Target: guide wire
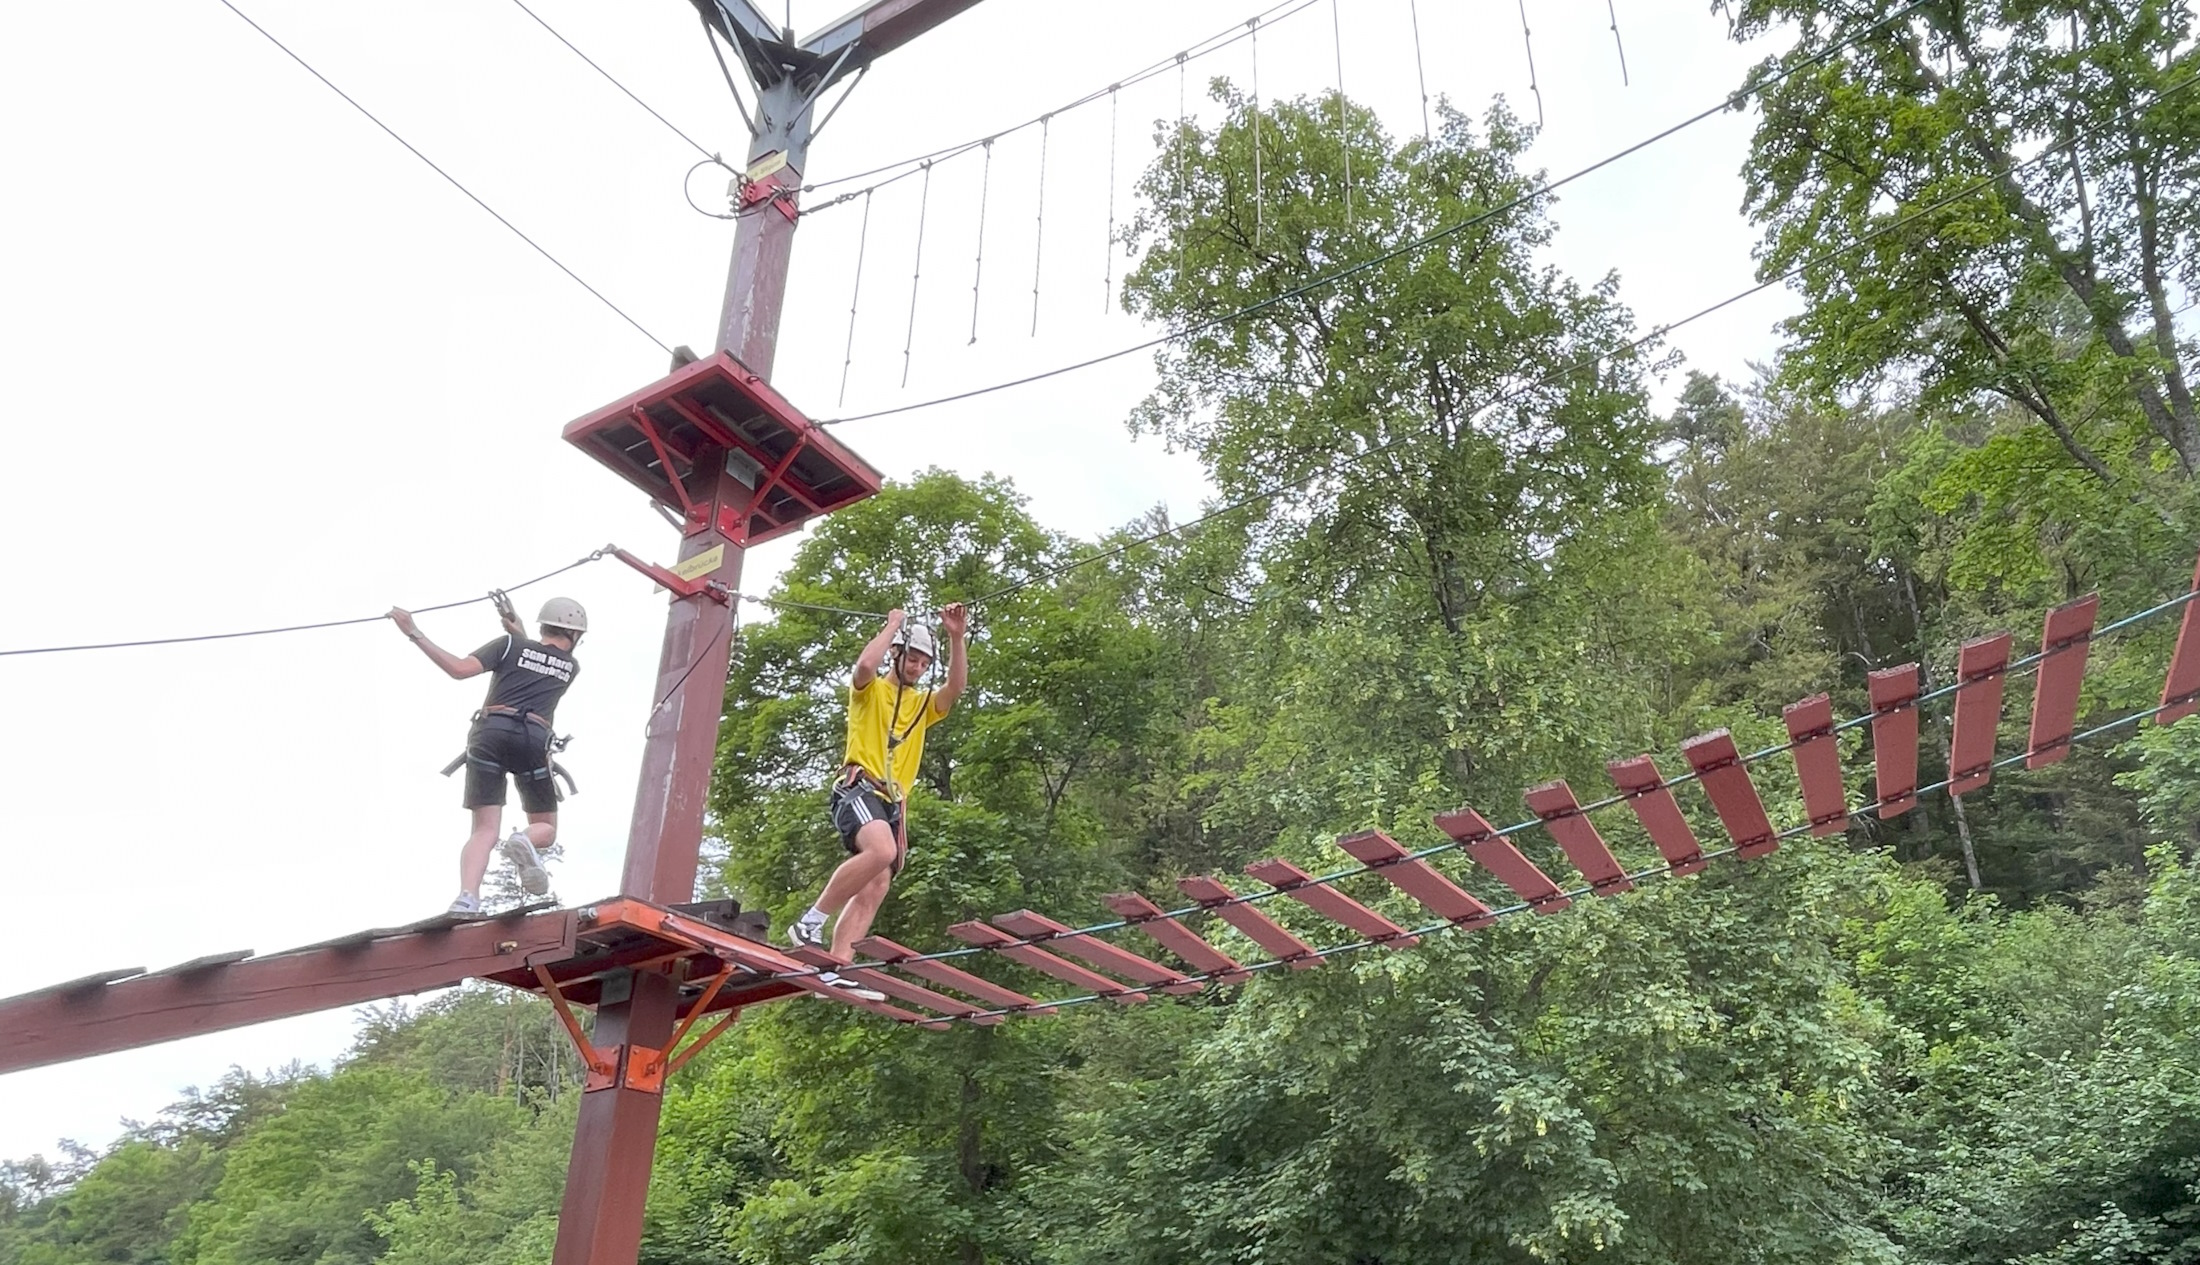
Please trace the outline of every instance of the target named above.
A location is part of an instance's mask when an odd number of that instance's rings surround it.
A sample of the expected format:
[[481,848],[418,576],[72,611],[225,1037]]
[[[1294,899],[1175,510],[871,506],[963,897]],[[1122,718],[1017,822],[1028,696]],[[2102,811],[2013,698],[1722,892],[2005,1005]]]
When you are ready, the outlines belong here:
[[1525,8],[1525,0],[1517,0],[1522,26],[1524,46],[1530,81],[1529,86],[1536,103],[1539,131],[1545,124],[1544,106],[1537,79],[1532,47],[1532,36]]
[[545,248],[402,136],[229,0],[217,1],[309,73],[479,207],[668,355],[672,355],[672,348]]
[[1623,78],[1623,87],[1631,86],[1624,49],[1616,19],[1616,9],[1614,0],[1607,0],[1608,13],[1611,32],[1614,36]]
[[1256,248],[1262,243],[1264,236],[1264,196],[1261,95],[1259,79],[1258,44],[1258,17],[1247,24],[1251,27],[1251,68],[1254,180],[1256,215],[1256,229],[1254,239]]
[[867,244],[868,223],[871,207],[871,195],[867,192],[864,199],[864,210],[859,233],[859,246],[851,294],[851,303],[844,349],[843,375],[840,386],[840,401],[844,403],[846,388],[852,363],[852,347],[858,308],[863,267]]
[[985,156],[981,186],[981,199],[977,224],[977,240],[972,289],[973,293],[969,344],[974,345],[977,339],[980,292],[987,211],[989,199],[990,169],[993,151],[989,140],[985,145]]
[[1113,298],[1112,268],[1115,251],[1114,233],[1116,218],[1117,146],[1119,136],[1119,104],[1115,87],[1110,88],[1110,130],[1106,264],[1103,286],[1103,315],[1111,311]]
[[[37,647],[0,651],[0,657],[8,657],[145,647],[228,640],[361,625],[385,621],[390,617],[385,613],[369,616],[211,634],[192,635],[114,642]],[[542,582],[607,556],[616,551],[613,546],[605,546],[574,562],[516,584],[505,586],[486,595],[411,609],[413,614],[427,614],[494,600],[495,594],[514,592]]]
[[1031,336],[1035,337],[1039,319],[1040,291],[1043,257],[1043,238],[1047,165],[1050,125],[1043,120],[1037,185],[1032,304]]
[[720,161],[720,156],[697,141],[636,94],[552,26],[522,0],[513,0],[514,4],[591,68],[631,100],[677,136],[712,161]]
[[1408,0],[1409,16],[1411,24],[1419,89],[1421,110],[1424,126],[1424,142],[1432,141],[1432,132],[1428,110],[1428,96],[1420,30],[1418,25],[1417,0]]
[[1331,0],[1333,27],[1333,43],[1337,76],[1337,100],[1338,136],[1343,158],[1343,175],[1348,227],[1356,224],[1351,161],[1351,144],[1342,57],[1340,0]]

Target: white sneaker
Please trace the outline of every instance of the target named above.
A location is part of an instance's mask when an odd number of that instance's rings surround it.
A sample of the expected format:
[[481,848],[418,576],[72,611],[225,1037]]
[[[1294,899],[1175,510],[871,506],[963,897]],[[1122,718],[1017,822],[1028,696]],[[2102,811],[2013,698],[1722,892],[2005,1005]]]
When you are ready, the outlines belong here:
[[479,899],[475,894],[462,891],[450,904],[446,912],[452,915],[472,915],[482,913],[482,907]]
[[523,890],[529,895],[540,896],[549,891],[549,876],[540,856],[524,829],[517,828],[499,844],[499,852],[516,867]]
[[790,943],[796,946],[822,950],[827,948],[823,933],[824,923],[822,919],[813,921],[806,919],[799,919],[789,926],[787,935]]
[[817,976],[818,981],[852,997],[871,1002],[883,1002],[886,998],[884,993],[839,976],[836,972],[824,971]]

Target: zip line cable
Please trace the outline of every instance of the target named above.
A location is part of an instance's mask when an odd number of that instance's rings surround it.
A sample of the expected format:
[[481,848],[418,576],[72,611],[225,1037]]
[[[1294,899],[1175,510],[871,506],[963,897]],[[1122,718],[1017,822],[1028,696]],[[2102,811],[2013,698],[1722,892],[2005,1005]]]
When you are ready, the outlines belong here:
[[[1180,921],[1194,914],[1230,906],[1254,904],[1309,887],[1326,886],[1391,865],[1415,861],[1463,849],[1468,841],[1453,839],[1380,864],[1360,863],[1315,876],[1288,888],[1272,886],[1211,904],[1193,904],[1140,920],[1115,919],[1065,931],[998,941],[989,945],[974,945],[898,959],[902,962],[938,961],[966,957],[1005,948],[1028,946],[1129,928],[1151,921]],[[1994,679],[2002,680],[2043,661],[2057,649],[2047,646],[2007,665],[1996,677],[1956,682],[1921,695],[1906,705],[1914,708]],[[2200,600],[2200,590],[2192,590],[2088,633],[2084,645]],[[1638,792],[1618,793],[1579,805],[1576,811],[1584,815],[1608,810],[1646,792],[1667,791],[1702,779],[1693,768]],[[2157,714],[2190,700],[2171,699],[2152,708],[2123,716],[2065,740],[2069,746]],[[1793,750],[1804,740],[1792,739],[1740,756],[1737,763],[1745,767]],[[1475,837],[1474,842],[1503,839],[1546,824],[1542,817],[1533,817]],[[1869,723],[1878,713],[1868,712],[1839,722],[1828,732],[1837,733]],[[2026,760],[2039,752],[2029,750],[1995,761],[1990,767],[2000,769]],[[1814,828],[1809,821],[1774,833],[1774,840],[1784,840]],[[1913,796],[1936,792],[1952,784],[1953,777],[1911,791]],[[1850,811],[1849,816],[1876,814],[1884,805],[1877,801]],[[814,975],[831,967],[778,973],[780,979]],[[886,966],[897,963],[860,961],[839,970]],[[1628,877],[1658,875],[1671,869],[1670,862]],[[1732,847],[1702,853],[1702,859],[1713,859],[1737,851]],[[1577,897],[1595,890],[1591,885],[1564,893]],[[1524,901],[1514,911],[1529,908]]]
[[217,0],[224,6],[440,176],[669,356],[673,349],[643,325],[426,155],[229,0]]
[[[221,633],[91,644],[51,646],[0,651],[0,657],[8,657],[157,646],[236,639],[367,624],[388,620],[387,613],[371,616]],[[497,591],[511,593],[545,581],[609,555],[614,549],[608,545],[574,562]],[[422,614],[454,609],[494,599],[490,594],[413,609],[412,614]]]
[[724,166],[719,154],[707,148],[652,107],[552,26],[522,0],[513,0],[514,4],[607,81],[690,146],[710,160]]
[[[1754,295],[1783,284],[1832,259],[1854,251],[1987,188],[2025,168],[2057,156],[2060,151],[2051,149],[1985,176],[1930,203],[1915,208],[1844,245],[1811,258],[1673,322],[1656,327],[1605,352],[1596,352],[1532,379],[1476,408],[1476,414],[1518,399],[1533,390],[1595,366],[1603,360],[1644,348],[1674,330],[1705,318]],[[1340,459],[1302,477],[1273,484],[1189,520],[1041,571],[995,591],[966,600],[972,605],[982,605],[1037,583],[1199,527],[1234,512],[1256,505],[1399,446],[1410,436],[1402,436]],[[2158,92],[2149,106],[2200,82],[2199,73]]]
[[[1164,984],[1126,985],[1121,991],[1039,1001],[1034,1005],[979,1010],[947,1018],[968,1023],[1133,996],[1147,996],[1188,981],[1207,982],[1225,975],[1271,970],[1303,959],[1277,958],[1239,964],[1233,971],[1193,971]],[[2128,714],[2069,738],[2070,745],[2092,739],[2111,730],[2145,720],[2177,704],[2171,703]],[[1370,939],[1315,949],[1307,956],[1316,959],[1344,955],[1383,945],[1385,941]],[[1411,928],[1393,939],[1408,940],[1461,929],[1459,921],[1443,920]],[[1623,874],[1623,880],[1631,884],[1650,879],[1672,877],[1676,862],[1664,862]],[[1530,912],[1536,907],[1528,901],[1517,901],[1476,917],[1477,925]],[[1558,895],[1571,902],[1598,893],[1595,885],[1586,883],[1560,889]],[[1731,845],[1702,852],[1696,861],[1707,862],[1735,857],[1739,847]],[[1810,831],[1814,824],[1806,821],[1776,832],[1773,839],[1783,841]],[[2013,767],[2034,753],[2020,752],[1994,762],[1990,767],[1996,770]],[[1876,802],[1853,809],[1850,816],[1878,816],[1885,806]],[[1951,778],[1912,791],[1915,796],[1938,793],[1952,784]],[[783,979],[817,972],[790,972],[774,977]],[[989,947],[1015,947],[1005,940]],[[1048,939],[1065,938],[1059,932]],[[924,960],[915,956],[902,961]]]
[[1372,269],[1397,258],[1414,253],[1546,197],[1560,189],[1649,148],[1697,124],[1739,106],[1742,101],[1802,71],[1818,65],[1921,7],[1926,0],[1915,0],[1848,39],[1758,83],[1732,93],[1715,104],[1648,137],[1550,182],[1539,185],[1500,205],[1475,214],[1333,272],[1313,278],[1286,291],[1174,331],[1080,361],[1009,380],[948,395],[820,421],[827,426],[858,422],[935,407],[1029,384],[1089,368],[1206,332]]

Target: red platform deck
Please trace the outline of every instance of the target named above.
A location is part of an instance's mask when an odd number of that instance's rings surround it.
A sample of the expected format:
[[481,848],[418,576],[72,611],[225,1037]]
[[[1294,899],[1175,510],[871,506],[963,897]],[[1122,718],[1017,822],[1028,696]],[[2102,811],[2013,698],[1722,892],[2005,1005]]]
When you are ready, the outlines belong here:
[[[563,436],[681,518],[691,533],[713,525],[733,542],[750,545],[797,529],[802,523],[878,492],[881,474],[811,421],[761,378],[724,351],[684,366],[651,386],[567,424]],[[752,490],[744,511],[713,503],[720,462]]]

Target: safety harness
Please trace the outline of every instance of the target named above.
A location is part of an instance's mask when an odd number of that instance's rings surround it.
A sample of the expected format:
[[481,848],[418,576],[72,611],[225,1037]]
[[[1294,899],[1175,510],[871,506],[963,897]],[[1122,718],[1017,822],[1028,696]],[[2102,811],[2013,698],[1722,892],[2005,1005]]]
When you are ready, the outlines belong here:
[[[569,794],[578,794],[577,784],[570,773],[555,758],[572,740],[571,735],[556,735],[547,717],[500,704],[485,704],[470,718],[470,731],[467,746],[440,771],[447,778],[473,759],[471,734],[492,717],[503,717],[539,725],[545,736],[543,764],[532,770],[512,772],[514,777],[533,782],[551,780],[554,797],[561,802]],[[503,590],[493,589],[487,594],[509,634],[519,627],[522,638],[525,633],[508,595]],[[502,770],[501,766],[486,760],[475,760],[481,767]],[[564,787],[557,786],[557,779],[563,779]]]

